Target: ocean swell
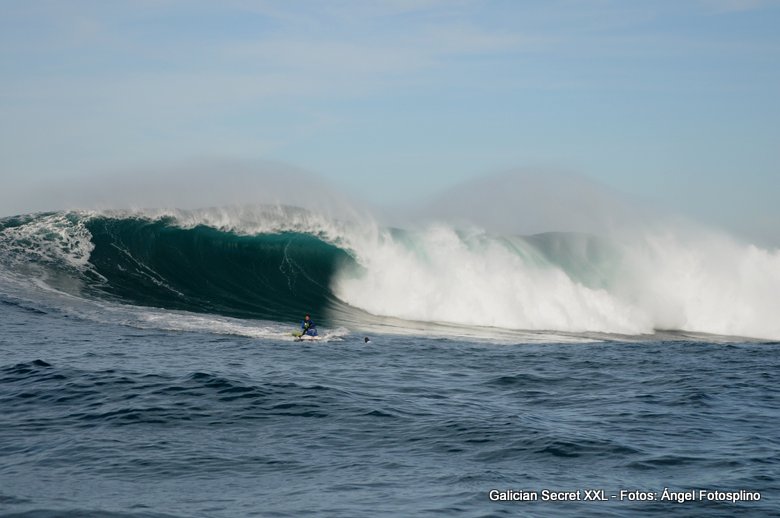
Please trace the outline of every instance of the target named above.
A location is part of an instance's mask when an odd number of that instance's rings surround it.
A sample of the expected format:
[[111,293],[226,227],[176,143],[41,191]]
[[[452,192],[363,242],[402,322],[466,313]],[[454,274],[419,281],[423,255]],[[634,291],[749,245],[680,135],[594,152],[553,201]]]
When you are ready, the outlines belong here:
[[743,244],[715,232],[691,237],[669,229],[647,230],[617,239],[578,233],[549,233],[530,236],[499,236],[474,228],[460,229],[444,224],[429,224],[410,229],[384,228],[370,220],[344,221],[292,207],[241,208],[191,211],[71,212],[17,216],[0,220],[0,277],[22,279],[85,299],[238,318],[290,322],[306,311],[318,314],[322,321],[359,327],[383,316],[410,321],[517,330],[598,333],[642,334],[664,329],[774,339],[780,338],[780,252]]

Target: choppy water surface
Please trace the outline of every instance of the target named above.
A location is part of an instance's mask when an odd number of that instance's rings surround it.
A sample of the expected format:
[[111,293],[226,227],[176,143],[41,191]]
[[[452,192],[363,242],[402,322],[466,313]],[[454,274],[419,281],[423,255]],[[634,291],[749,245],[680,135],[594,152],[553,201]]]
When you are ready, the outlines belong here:
[[[275,339],[135,328],[88,321],[7,301],[0,305],[0,511],[7,516],[413,516],[580,516],[585,515],[776,516],[780,507],[780,343],[654,337],[626,342],[613,340],[582,343],[492,343],[410,336],[378,335],[366,346],[359,335],[325,343],[303,344]],[[665,487],[673,491],[700,489],[760,492],[758,502],[647,502],[611,499],[622,490],[661,493]],[[608,502],[491,502],[490,489],[522,491],[604,489]]]

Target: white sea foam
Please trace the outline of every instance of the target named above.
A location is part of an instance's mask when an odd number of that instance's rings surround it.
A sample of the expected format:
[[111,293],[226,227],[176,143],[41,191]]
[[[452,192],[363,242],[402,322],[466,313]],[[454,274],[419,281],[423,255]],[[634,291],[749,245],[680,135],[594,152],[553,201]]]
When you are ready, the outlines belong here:
[[644,236],[638,244],[628,249],[619,295],[625,303],[634,305],[650,317],[655,329],[676,329],[725,335],[747,336],[771,339],[780,339],[780,250],[768,250],[737,242],[725,236],[712,233],[700,233],[694,237],[667,230]]
[[361,272],[342,272],[334,286],[335,294],[345,302],[374,314],[416,320],[530,330],[591,331],[632,334],[653,332],[652,322],[634,307],[627,305],[605,290],[590,288],[573,280],[561,269],[549,263],[539,264],[533,257],[521,253],[520,243],[479,234],[463,235],[446,226],[435,226],[407,235],[403,243],[386,231],[375,242],[363,244],[356,253],[362,267]]
[[437,225],[398,237],[385,230],[374,240],[356,244],[355,254],[362,267],[359,271],[342,271],[332,289],[346,303],[378,315],[407,319],[516,329],[639,334],[665,329],[772,339],[780,339],[780,252],[742,244],[715,233],[686,237],[672,230],[641,233],[614,245],[620,254],[604,282],[607,287],[588,286],[556,264],[553,256],[542,262],[522,240],[492,237],[486,234],[462,234],[447,226]]
[[70,212],[26,216],[23,224],[8,227],[0,230],[0,248],[3,252],[2,257],[5,262],[28,261],[34,260],[47,263],[57,262],[77,269],[87,268],[90,255],[94,248],[89,231],[84,225],[83,214]]
[[[295,337],[291,333],[289,325],[271,322],[251,321],[215,315],[201,315],[180,311],[142,310],[136,310],[129,313],[133,317],[129,320],[125,314],[123,323],[137,327],[189,332],[205,332],[217,334],[243,336],[254,338],[261,338],[294,341]],[[320,340],[327,342],[340,341],[350,334],[346,328],[323,329],[320,334]]]

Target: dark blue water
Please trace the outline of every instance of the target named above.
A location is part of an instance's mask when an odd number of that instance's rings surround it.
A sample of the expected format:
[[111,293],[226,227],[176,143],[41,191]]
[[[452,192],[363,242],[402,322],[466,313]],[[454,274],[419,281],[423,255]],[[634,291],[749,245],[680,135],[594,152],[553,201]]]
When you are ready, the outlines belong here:
[[[148,330],[89,321],[7,302],[0,304],[0,513],[4,516],[166,516],[189,517],[287,516],[780,516],[780,343],[726,343],[670,337],[628,342],[514,344],[378,335],[366,346],[358,335],[339,341],[313,344],[212,334]],[[759,502],[672,502],[620,501],[619,491],[644,491],[660,496],[665,487],[672,491],[695,489],[760,492]],[[491,502],[490,489],[527,491],[604,489],[608,502]]]

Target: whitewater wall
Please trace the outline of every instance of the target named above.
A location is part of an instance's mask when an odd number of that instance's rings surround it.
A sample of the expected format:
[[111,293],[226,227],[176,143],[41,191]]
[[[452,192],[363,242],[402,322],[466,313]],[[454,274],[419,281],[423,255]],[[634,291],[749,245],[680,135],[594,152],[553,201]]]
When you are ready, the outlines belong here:
[[649,231],[617,242],[579,234],[547,234],[529,238],[492,236],[476,231],[467,234],[446,226],[435,226],[400,237],[389,232],[363,246],[357,254],[363,268],[357,273],[340,272],[333,289],[339,299],[373,313],[407,319],[533,330],[584,331],[631,334],[650,333],[656,330],[680,330],[728,335],[779,338],[780,330],[780,251],[765,250],[714,234],[685,237],[669,230]]

